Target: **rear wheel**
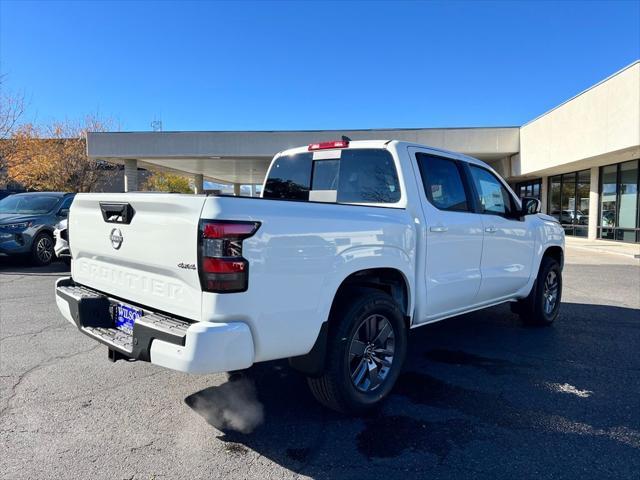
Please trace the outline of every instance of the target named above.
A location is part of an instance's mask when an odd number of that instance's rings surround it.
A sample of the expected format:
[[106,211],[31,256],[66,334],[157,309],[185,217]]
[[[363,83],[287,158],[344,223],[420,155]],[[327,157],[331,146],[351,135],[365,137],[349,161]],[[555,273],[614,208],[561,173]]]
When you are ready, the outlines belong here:
[[53,239],[50,234],[41,231],[34,239],[32,244],[31,253],[32,260],[34,264],[41,266],[50,264],[55,255]]
[[226,372],[227,381],[232,382],[240,380],[247,377],[248,372],[248,368],[243,370],[237,370]]
[[318,401],[329,408],[346,413],[357,413],[365,411],[377,405],[392,389],[400,373],[406,352],[407,334],[402,311],[389,295],[376,290],[363,289],[355,291],[353,295],[346,296],[340,307],[332,314],[330,335],[327,347],[326,367],[321,377],[308,377],[308,383],[312,392]]
[[547,256],[542,259],[538,275],[533,288],[528,297],[518,302],[513,310],[521,316],[526,323],[533,325],[545,326],[551,325],[558,315],[561,300],[562,290],[562,272],[559,263],[553,258]]

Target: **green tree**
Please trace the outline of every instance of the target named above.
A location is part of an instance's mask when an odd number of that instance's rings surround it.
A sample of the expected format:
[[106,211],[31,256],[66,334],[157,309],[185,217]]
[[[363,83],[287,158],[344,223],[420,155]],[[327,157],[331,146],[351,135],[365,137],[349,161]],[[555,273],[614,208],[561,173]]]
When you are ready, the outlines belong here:
[[163,172],[153,172],[146,181],[143,188],[147,191],[153,191],[179,193],[193,193],[193,189],[188,178],[180,175]]

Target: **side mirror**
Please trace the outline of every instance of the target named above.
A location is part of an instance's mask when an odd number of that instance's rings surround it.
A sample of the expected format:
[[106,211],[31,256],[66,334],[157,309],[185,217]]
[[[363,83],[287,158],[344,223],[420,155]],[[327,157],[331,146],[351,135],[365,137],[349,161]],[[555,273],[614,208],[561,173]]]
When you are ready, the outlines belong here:
[[58,216],[64,217],[68,217],[69,211],[69,209],[67,208],[63,208],[58,211]]
[[521,202],[522,204],[521,215],[523,216],[540,213],[541,211],[541,202],[539,199],[531,197],[524,197]]

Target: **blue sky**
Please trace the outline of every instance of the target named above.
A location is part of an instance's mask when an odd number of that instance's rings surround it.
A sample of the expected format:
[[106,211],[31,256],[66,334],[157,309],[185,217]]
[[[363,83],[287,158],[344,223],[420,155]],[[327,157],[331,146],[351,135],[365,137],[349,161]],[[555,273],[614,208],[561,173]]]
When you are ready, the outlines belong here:
[[320,129],[520,125],[640,58],[640,2],[391,2],[355,3],[269,2],[244,3],[104,2],[18,2],[0,1],[0,71],[5,74],[5,88],[26,93],[29,103],[25,120],[45,123],[55,119],[76,119],[92,112],[113,119],[121,130],[150,130],[153,119],[161,119],[165,130],[237,130]]

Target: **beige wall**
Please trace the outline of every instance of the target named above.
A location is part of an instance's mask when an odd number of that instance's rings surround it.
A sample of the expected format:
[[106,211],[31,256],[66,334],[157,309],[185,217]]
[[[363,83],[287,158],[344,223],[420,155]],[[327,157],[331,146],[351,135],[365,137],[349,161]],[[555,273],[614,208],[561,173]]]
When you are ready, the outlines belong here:
[[598,157],[598,164],[610,163],[609,155],[621,150],[636,149],[640,143],[640,62],[637,62],[522,127],[520,131],[520,160],[515,172],[515,176],[529,176],[556,173],[565,165],[578,161]]

